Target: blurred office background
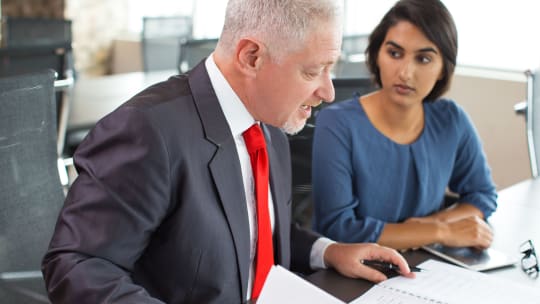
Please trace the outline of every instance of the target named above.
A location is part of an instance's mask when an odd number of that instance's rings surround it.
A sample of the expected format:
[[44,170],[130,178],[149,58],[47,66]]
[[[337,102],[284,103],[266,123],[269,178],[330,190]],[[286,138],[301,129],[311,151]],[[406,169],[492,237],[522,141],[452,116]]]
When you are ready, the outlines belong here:
[[[74,50],[76,55],[76,66],[81,72],[95,74],[117,72],[112,68],[115,43],[128,41],[136,43],[140,38],[143,27],[143,16],[190,16],[193,20],[193,38],[216,38],[221,29],[226,0],[156,0],[152,1],[132,0],[0,0],[2,16],[38,16],[70,19],[73,23]],[[519,71],[540,65],[540,39],[535,39],[537,26],[537,13],[540,8],[540,2],[536,0],[492,1],[486,0],[465,1],[455,0],[443,0],[454,17],[458,27],[459,37],[459,56],[458,61],[460,65]],[[342,0],[345,10],[344,35],[367,35],[395,0]],[[131,66],[117,68],[121,70],[143,69],[141,58],[133,58]],[[125,49],[137,52],[135,44]]]
[[[514,104],[526,99],[527,87],[525,71],[540,66],[540,41],[537,37],[537,13],[540,8],[540,2],[536,0],[492,1],[486,0],[465,1],[457,0],[443,0],[455,18],[459,33],[459,46],[458,67],[452,89],[447,95],[462,105],[472,117],[481,135],[498,188],[503,188],[530,177],[531,173],[528,158],[524,117],[514,113]],[[73,63],[74,74],[80,78],[145,71],[144,55],[145,50],[142,44],[144,17],[161,17],[188,16],[192,21],[189,40],[216,39],[221,29],[226,0],[41,0],[0,0],[3,25],[6,17],[30,17],[61,18],[71,20]],[[364,39],[392,4],[394,0],[342,0],[346,11],[344,18],[344,37]],[[340,67],[344,77],[366,77],[361,63],[357,70],[354,64],[363,61],[363,48],[355,50],[344,50],[346,63]]]
[[[65,193],[76,176],[71,157],[77,146],[96,122],[139,91],[174,74],[187,71],[212,51],[222,27],[226,0],[0,0],[1,31],[0,42],[0,95],[2,103],[0,137],[3,141],[0,158],[1,177],[0,208],[0,266],[0,303],[48,303],[39,266]],[[529,157],[527,127],[537,129],[540,114],[524,115],[528,112],[521,102],[527,99],[530,105],[540,103],[540,40],[537,33],[539,0],[500,1],[496,0],[443,0],[455,18],[459,33],[458,65],[451,90],[446,94],[466,109],[476,125],[484,146],[497,188],[501,190],[537,175],[539,155]],[[333,72],[337,101],[349,98],[352,91],[368,92],[373,89],[364,62],[364,51],[368,35],[395,0],[341,0],[345,9],[342,54]],[[316,120],[315,114],[301,133],[289,137],[293,171],[293,218],[301,224],[309,226],[311,203],[311,142]],[[39,71],[49,67],[56,71],[25,78],[2,78],[11,75]],[[533,131],[535,146],[539,146],[540,131]],[[42,117],[47,117],[47,128],[35,128],[36,123],[43,124]],[[46,92],[36,93],[35,87],[43,88]],[[33,130],[31,134],[20,129]]]

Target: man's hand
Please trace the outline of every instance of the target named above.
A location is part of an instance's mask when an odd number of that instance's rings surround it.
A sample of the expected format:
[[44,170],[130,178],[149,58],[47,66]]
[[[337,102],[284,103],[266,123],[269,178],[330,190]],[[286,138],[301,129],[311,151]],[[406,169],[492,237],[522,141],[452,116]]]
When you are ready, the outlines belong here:
[[342,274],[348,277],[355,278],[362,278],[370,281],[379,282],[388,278],[382,273],[361,263],[362,260],[378,260],[392,263],[399,266],[401,275],[412,278],[415,276],[410,270],[405,260],[396,250],[386,247],[380,246],[376,244],[366,243],[349,244],[339,243],[335,243],[328,246],[324,254],[324,258],[326,265],[335,269]]

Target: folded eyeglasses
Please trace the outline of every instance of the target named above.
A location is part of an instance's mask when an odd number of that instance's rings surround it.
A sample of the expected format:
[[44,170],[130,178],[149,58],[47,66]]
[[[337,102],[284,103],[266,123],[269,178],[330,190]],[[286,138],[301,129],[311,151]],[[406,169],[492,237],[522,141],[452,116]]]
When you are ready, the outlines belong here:
[[533,278],[538,278],[539,274],[539,269],[538,258],[536,254],[534,246],[531,240],[525,241],[520,247],[520,251],[523,255],[521,259],[521,267],[526,274]]

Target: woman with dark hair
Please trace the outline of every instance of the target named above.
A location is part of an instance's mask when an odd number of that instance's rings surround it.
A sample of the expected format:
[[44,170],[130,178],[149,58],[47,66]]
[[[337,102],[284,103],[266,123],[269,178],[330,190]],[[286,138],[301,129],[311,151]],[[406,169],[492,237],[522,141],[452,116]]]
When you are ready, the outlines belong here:
[[[452,101],[441,97],[449,88],[456,64],[457,50],[457,31],[450,13],[439,0],[400,0],[390,9],[370,36],[366,54],[367,64],[379,89],[373,93],[334,104],[322,110],[317,117],[313,150],[313,191],[315,206],[314,223],[316,230],[338,241],[353,242],[373,242],[399,249],[413,248],[432,243],[441,243],[448,246],[488,248],[492,241],[492,232],[485,221],[496,208],[496,191],[479,137],[469,117],[459,105]],[[448,206],[443,203],[447,189],[459,195],[458,202]]]

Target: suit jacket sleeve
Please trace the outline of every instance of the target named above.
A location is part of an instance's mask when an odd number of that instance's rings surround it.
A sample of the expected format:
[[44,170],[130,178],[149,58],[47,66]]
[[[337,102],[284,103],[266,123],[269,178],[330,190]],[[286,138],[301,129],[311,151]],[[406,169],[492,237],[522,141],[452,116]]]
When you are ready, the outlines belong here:
[[310,263],[310,257],[313,244],[320,236],[312,231],[299,227],[299,225],[293,223],[291,229],[291,249],[292,253],[291,262],[291,270],[305,274],[313,273]]
[[154,132],[152,124],[137,109],[130,107],[123,107],[112,116],[108,116],[101,121],[82,144],[74,157],[79,175],[71,188],[61,212],[49,250],[44,259],[42,267],[50,299],[55,303],[163,303],[149,295],[145,289],[133,282],[130,273],[148,243],[153,232],[167,213],[169,206],[162,202],[169,202],[169,193],[168,156],[158,134]]

